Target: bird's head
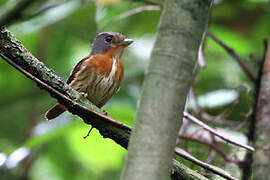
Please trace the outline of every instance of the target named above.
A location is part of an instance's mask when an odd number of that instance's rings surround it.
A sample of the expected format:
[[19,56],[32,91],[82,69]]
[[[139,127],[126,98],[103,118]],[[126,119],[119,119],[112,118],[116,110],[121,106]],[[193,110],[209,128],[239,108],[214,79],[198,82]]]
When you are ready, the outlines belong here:
[[106,53],[111,55],[112,56],[116,56],[117,60],[122,55],[124,48],[128,46],[132,43],[135,42],[131,39],[127,39],[123,34],[115,32],[102,32],[97,35],[94,41],[93,46],[91,53],[91,55],[106,54]]

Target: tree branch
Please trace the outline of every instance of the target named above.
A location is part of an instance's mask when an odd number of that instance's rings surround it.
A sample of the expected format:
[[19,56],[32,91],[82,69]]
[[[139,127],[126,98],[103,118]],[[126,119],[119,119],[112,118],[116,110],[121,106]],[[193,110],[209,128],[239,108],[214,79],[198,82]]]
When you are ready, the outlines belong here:
[[254,82],[256,82],[257,78],[251,70],[246,64],[246,60],[245,60],[242,58],[231,48],[218,38],[218,37],[208,30],[207,33],[207,35],[217,42],[220,45],[234,58],[244,71],[250,79],[251,80]]
[[222,169],[212,165],[206,163],[201,161],[198,159],[189,154],[189,153],[178,147],[176,147],[175,150],[176,154],[177,154],[185,159],[186,159],[206,169],[216,174],[220,175],[220,176],[230,180],[238,180],[238,179],[232,176],[228,173]]
[[[51,96],[57,99],[61,104],[65,105],[70,112],[79,116],[83,119],[85,123],[90,124],[94,127],[98,129],[101,135],[105,138],[109,138],[113,140],[118,144],[127,149],[130,134],[132,129],[129,127],[107,116],[103,115],[103,111],[99,109],[82,96],[76,91],[72,89],[41,62],[32,55],[10,32],[3,27],[0,31],[0,56],[11,65],[17,69],[21,72],[26,76],[36,82],[39,87],[49,92]],[[201,175],[184,166],[185,165],[178,166],[178,163],[174,163],[174,165],[171,176],[176,178],[173,180],[184,179],[186,175],[188,177],[192,171],[193,179],[202,179]],[[187,168],[190,171],[186,171]]]
[[197,124],[206,130],[218,137],[225,141],[238,146],[246,149],[250,151],[254,151],[256,150],[252,147],[248,145],[246,145],[231,139],[229,137],[225,137],[225,136],[221,134],[211,127],[205,124],[190,114],[186,112],[184,112],[184,117],[185,117],[193,122]]
[[222,158],[226,161],[230,163],[235,163],[237,164],[241,162],[242,161],[232,159],[226,154],[227,153],[223,151],[220,146],[213,144],[215,143],[207,142],[207,141],[192,137],[193,136],[181,135],[179,133],[179,138],[182,138],[190,141],[194,141],[199,143],[204,144],[208,146],[214,150],[218,153],[219,153]]
[[5,6],[1,8],[0,15],[0,29],[3,26],[9,25],[10,24],[20,17],[23,10],[25,9],[31,4],[35,2],[35,0],[22,0],[18,1],[8,1],[5,5]]
[[155,0],[134,0],[132,1],[144,2],[148,4],[155,5],[160,7],[160,9],[163,9],[163,3],[161,3]]

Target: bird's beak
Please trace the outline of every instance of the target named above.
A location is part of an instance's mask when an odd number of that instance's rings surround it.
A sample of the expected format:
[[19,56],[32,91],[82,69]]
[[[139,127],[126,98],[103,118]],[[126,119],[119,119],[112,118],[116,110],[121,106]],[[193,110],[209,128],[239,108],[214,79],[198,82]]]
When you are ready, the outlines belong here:
[[135,41],[131,39],[124,39],[119,45],[126,47],[133,43]]

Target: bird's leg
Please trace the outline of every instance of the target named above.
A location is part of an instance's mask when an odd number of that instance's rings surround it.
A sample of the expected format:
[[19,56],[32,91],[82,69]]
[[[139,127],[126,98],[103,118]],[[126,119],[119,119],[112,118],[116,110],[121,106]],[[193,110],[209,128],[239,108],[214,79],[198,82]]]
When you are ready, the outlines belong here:
[[82,137],[85,139],[89,136],[93,128],[93,127],[92,125],[86,136]]

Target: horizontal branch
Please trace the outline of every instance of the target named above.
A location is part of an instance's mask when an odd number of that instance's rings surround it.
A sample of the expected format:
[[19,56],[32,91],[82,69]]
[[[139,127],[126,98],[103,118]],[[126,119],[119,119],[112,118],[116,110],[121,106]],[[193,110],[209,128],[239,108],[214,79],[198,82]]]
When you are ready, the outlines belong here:
[[[17,69],[21,72],[26,76],[36,82],[39,87],[49,92],[51,96],[55,98],[69,110],[72,113],[77,115],[83,119],[85,123],[90,124],[94,127],[99,130],[100,134],[105,138],[109,138],[113,140],[118,144],[127,149],[129,139],[130,135],[132,129],[129,127],[103,114],[103,111],[98,108],[91,103],[85,98],[79,95],[81,94],[74,90],[64,82],[41,62],[30,53],[9,31],[4,28],[0,29],[0,56],[11,65]],[[187,176],[192,172],[193,179],[202,179],[200,174],[186,167],[183,169],[184,165],[179,166],[175,162],[173,168],[171,176],[176,180],[179,179],[183,179]],[[186,171],[187,168],[190,171]]]
[[244,144],[241,143],[233,140],[228,137],[226,137],[218,132],[216,130],[209,126],[205,124],[201,121],[197,119],[197,118],[186,112],[184,112],[184,117],[188,119],[202,127],[204,129],[208,131],[214,135],[218,137],[227,142],[235,145],[246,149],[250,151],[254,151],[256,150],[252,147],[248,145]]

